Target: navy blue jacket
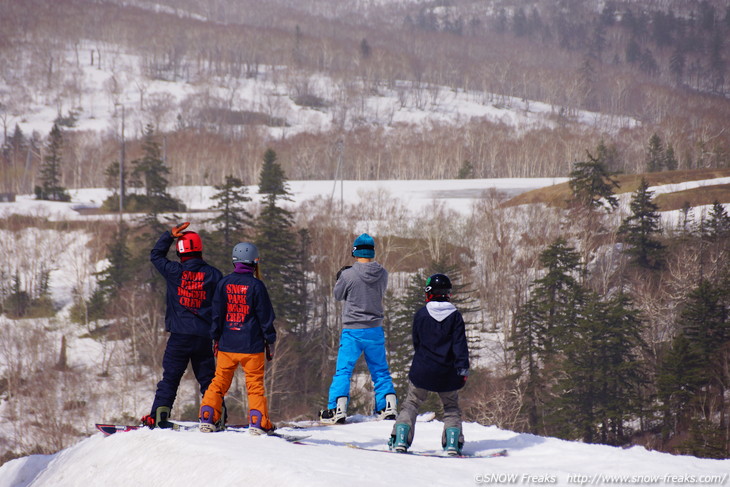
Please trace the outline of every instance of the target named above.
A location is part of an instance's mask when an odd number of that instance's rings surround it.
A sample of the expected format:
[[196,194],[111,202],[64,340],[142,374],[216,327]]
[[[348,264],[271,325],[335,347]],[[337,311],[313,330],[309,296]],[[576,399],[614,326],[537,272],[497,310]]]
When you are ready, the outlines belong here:
[[458,373],[466,374],[469,368],[469,354],[465,330],[465,326],[461,313],[449,302],[435,302],[431,301],[417,311],[414,317],[412,334],[413,334],[414,355],[409,375],[410,381],[417,387],[431,391],[440,392],[446,392],[460,389],[464,384],[464,376]]
[[218,284],[213,300],[213,322],[209,333],[214,340],[219,340],[219,350],[224,352],[239,353],[263,353],[265,343],[276,343],[276,333],[274,325],[275,314],[266,288],[263,282],[253,276],[251,272],[234,272],[224,277]]
[[158,271],[166,279],[167,290],[165,322],[165,328],[167,332],[209,337],[210,324],[212,320],[211,305],[216,285],[223,275],[220,271],[200,258],[194,258],[182,263],[167,259],[167,254],[174,239],[169,231],[165,231],[160,237],[150,254],[150,260]]

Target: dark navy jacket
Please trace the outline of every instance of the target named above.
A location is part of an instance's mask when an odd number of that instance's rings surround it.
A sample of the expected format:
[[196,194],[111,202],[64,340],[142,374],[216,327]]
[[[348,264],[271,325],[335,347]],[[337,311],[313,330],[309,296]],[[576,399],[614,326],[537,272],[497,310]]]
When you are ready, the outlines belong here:
[[165,328],[168,332],[208,337],[212,318],[211,305],[216,285],[223,275],[220,271],[200,258],[190,259],[183,263],[167,260],[167,254],[174,239],[169,231],[165,231],[149,254],[151,261],[155,267],[166,280],[167,288],[167,304],[165,318]]
[[239,353],[263,353],[265,343],[276,343],[276,333],[274,325],[275,314],[266,288],[263,282],[253,276],[251,272],[241,272],[235,271],[225,277],[218,283],[213,300],[213,323],[210,330],[210,334],[213,340],[219,340],[219,350],[224,352]]
[[431,391],[444,392],[460,389],[464,384],[464,377],[457,372],[461,371],[465,374],[469,367],[469,355],[465,330],[465,326],[461,313],[449,302],[438,302],[432,301],[417,311],[414,317],[412,334],[413,334],[414,355],[409,375],[410,381],[417,387]]

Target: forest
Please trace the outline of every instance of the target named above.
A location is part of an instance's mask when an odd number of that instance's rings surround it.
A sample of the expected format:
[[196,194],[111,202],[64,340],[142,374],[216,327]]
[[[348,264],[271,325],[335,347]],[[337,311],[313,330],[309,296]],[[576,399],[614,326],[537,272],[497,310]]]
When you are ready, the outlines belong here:
[[[346,9],[333,0],[163,2],[66,0],[56,2],[0,0],[0,118],[3,128],[0,192],[68,202],[70,188],[105,187],[110,195],[96,213],[120,213],[121,219],[58,222],[39,215],[2,218],[0,228],[14,236],[0,247],[9,258],[1,268],[0,301],[7,324],[0,331],[2,415],[13,425],[29,412],[44,420],[3,435],[3,462],[22,454],[58,451],[87,433],[102,400],[109,421],[135,421],[158,377],[164,344],[164,284],[149,265],[149,250],[159,235],[188,216],[185,202],[170,196],[170,186],[213,185],[215,206],[193,218],[206,243],[206,261],[229,270],[229,251],[238,241],[251,240],[262,249],[262,271],[275,306],[280,342],[266,377],[272,417],[287,420],[313,417],[324,404],[338,346],[340,310],[331,293],[337,270],[346,263],[356,221],[377,222],[378,259],[391,273],[385,323],[389,361],[399,395],[404,393],[410,359],[410,324],[428,274],[444,272],[455,282],[454,301],[467,320],[475,366],[462,397],[463,419],[519,431],[611,445],[642,445],[650,449],[715,458],[730,456],[730,296],[728,188],[720,184],[667,200],[654,197],[650,187],[662,178],[669,182],[726,177],[730,159],[727,47],[730,9],[724,2],[632,2],[526,1],[356,2]],[[534,177],[570,177],[559,199],[547,200],[544,191],[510,200],[497,193],[486,193],[467,216],[437,206],[413,215],[395,195],[366,194],[368,204],[342,207],[318,198],[293,209],[286,205],[289,180],[342,178],[351,180]],[[550,108],[542,122],[528,127],[467,116],[458,122],[394,123],[395,112],[372,115],[367,100],[395,93],[400,110],[437,110],[456,92],[484,104],[530,114],[540,102]],[[44,245],[69,236],[88,243],[72,305],[61,315],[48,287],[54,259],[38,258]],[[115,71],[98,96],[114,107],[109,130],[79,130],[87,87],[78,72],[82,64]],[[80,370],[68,365],[65,347],[77,337],[93,338],[104,348],[104,360]],[[284,99],[301,109],[326,115],[328,125],[297,131]],[[49,130],[27,132],[22,127],[36,105],[50,105],[56,113]],[[195,421],[198,402],[191,377],[186,377],[176,417]],[[199,87],[179,102],[146,89],[159,80]],[[369,415],[372,404],[367,379],[354,385],[351,410]],[[235,384],[229,404],[233,418],[245,416],[243,385]],[[256,103],[245,103],[241,95],[244,79],[265,85]],[[142,78],[121,68],[123,55],[135,56]],[[677,224],[663,226],[660,212],[679,211]],[[36,247],[15,247],[31,231]]]

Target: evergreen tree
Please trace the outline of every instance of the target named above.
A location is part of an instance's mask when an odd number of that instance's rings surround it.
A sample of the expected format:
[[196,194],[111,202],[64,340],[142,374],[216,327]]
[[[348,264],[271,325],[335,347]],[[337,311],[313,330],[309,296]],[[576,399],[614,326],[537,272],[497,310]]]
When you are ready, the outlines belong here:
[[128,227],[121,223],[115,235],[107,245],[106,258],[110,264],[103,270],[95,274],[97,281],[97,287],[87,301],[83,303],[77,303],[72,311],[75,320],[84,323],[94,321],[108,316],[109,305],[120,298],[124,286],[133,280],[135,272],[132,255],[127,246],[127,237]]
[[[618,206],[618,201],[614,194],[614,188],[618,188],[619,184],[608,171],[604,161],[587,151],[588,160],[584,162],[577,162],[570,174],[569,185],[573,193],[573,200],[590,209],[601,208],[606,208],[609,212]],[[602,141],[598,148],[598,154],[605,153],[605,147]]]
[[3,304],[4,311],[12,318],[21,318],[26,315],[31,304],[31,297],[27,292],[22,289],[19,270],[14,275],[10,289],[10,293],[5,300]]
[[730,218],[723,204],[722,204],[717,200],[715,200],[709,213],[709,217],[705,223],[703,228],[705,236],[711,240],[716,241],[722,241],[730,236]]
[[584,442],[598,442],[619,445],[627,441],[628,435],[624,428],[640,409],[640,386],[644,383],[642,369],[637,353],[643,343],[640,334],[641,321],[626,294],[621,294],[607,302],[601,301],[596,293],[587,293],[583,300],[576,301],[581,304],[575,328],[562,347],[562,373],[555,400],[560,405],[556,417],[568,438],[581,437]]
[[726,366],[730,361],[730,318],[730,294],[725,283],[715,285],[704,279],[688,296],[678,321],[679,332],[673,341],[671,349],[663,360],[658,381],[658,388],[664,414],[663,433],[665,438],[688,433],[690,437],[686,442],[687,453],[705,456],[715,456],[716,450],[726,450],[725,440],[712,439],[712,445],[700,436],[705,436],[707,428],[723,431],[727,431],[729,419],[726,414],[726,392],[730,386],[730,372]]
[[474,177],[474,169],[473,165],[470,161],[465,159],[460,167],[457,175],[457,179],[468,179]]
[[275,151],[269,148],[265,152],[263,160],[263,165],[260,173],[259,184],[259,193],[269,195],[276,197],[280,196],[286,199],[289,197],[289,193],[284,172],[277,160],[277,155]]
[[58,125],[54,124],[51,130],[46,150],[46,155],[44,156],[39,178],[41,182],[41,186],[36,186],[35,193],[37,199],[56,201],[70,201],[70,197],[65,189],[60,185],[61,177],[62,150],[63,142],[63,135]]
[[413,355],[412,328],[414,313],[424,305],[424,284],[429,274],[427,270],[421,270],[410,277],[408,285],[402,294],[392,298],[390,289],[384,306],[386,313],[384,323],[386,334],[386,345],[389,368],[396,391],[402,399],[408,387],[408,375]]
[[252,200],[247,194],[248,190],[241,179],[228,175],[222,185],[214,186],[216,192],[211,198],[216,204],[210,209],[218,213],[206,222],[212,224],[215,230],[204,235],[207,245],[206,259],[222,269],[229,268],[231,251],[234,245],[239,242],[247,240],[246,229],[253,225],[253,215],[243,206]]
[[646,162],[646,167],[648,172],[658,172],[663,170],[665,161],[665,156],[663,144],[661,138],[654,132],[649,141],[649,145],[647,149]]
[[519,375],[526,375],[525,396],[525,407],[530,431],[534,433],[544,432],[544,406],[549,401],[551,376],[555,373],[555,357],[565,341],[570,339],[569,334],[577,318],[577,303],[582,299],[583,291],[575,277],[581,268],[579,254],[560,237],[540,254],[540,263],[546,270],[545,275],[533,283],[530,299],[516,314],[513,331],[511,335],[511,348],[514,352]]
[[690,416],[690,406],[695,395],[703,383],[703,373],[704,359],[696,354],[686,337],[681,333],[675,337],[667,351],[662,354],[659,370],[656,381],[657,393],[663,418],[662,423],[662,437],[665,442],[678,433],[689,430]]
[[308,258],[308,254],[301,254],[298,236],[294,229],[293,217],[292,213],[276,204],[276,198],[269,197],[256,222],[256,232],[255,243],[259,250],[261,271],[264,277],[278,319],[281,319],[287,331],[296,331],[302,320],[306,304],[298,300],[298,290],[304,277],[301,271],[300,260]]
[[5,142],[3,146],[3,157],[8,165],[9,168],[13,167],[13,172],[11,173],[11,177],[17,173],[25,160],[29,143],[18,124],[16,124],[13,133]]
[[704,279],[695,290],[689,294],[686,304],[680,316],[679,325],[683,333],[689,341],[692,348],[696,351],[697,355],[707,360],[706,383],[715,380],[723,375],[727,375],[726,362],[719,360],[718,353],[727,354],[727,350],[723,350],[730,340],[730,322],[728,318],[728,290],[721,286],[715,286]]
[[[166,177],[170,170],[162,159],[159,143],[155,140],[154,127],[149,123],[144,129],[142,147],[143,157],[132,161],[133,168],[131,182],[133,186],[144,188],[145,192],[142,206],[147,209],[156,212],[174,211],[185,208],[182,204],[167,193],[168,181]],[[129,200],[139,199],[136,195],[130,195]]]
[[300,237],[295,230],[292,212],[278,205],[279,198],[287,199],[289,195],[284,172],[276,161],[276,153],[269,148],[265,154],[260,176],[259,193],[264,194],[264,205],[255,223],[256,233],[255,242],[261,255],[260,264],[277,317],[283,321],[288,331],[297,331],[305,313],[306,304],[298,300],[303,279],[302,261],[308,259],[308,253],[303,254],[300,245]]
[[678,169],[678,163],[673,146],[671,144],[667,146],[664,156],[664,166],[668,171],[672,171]]
[[658,206],[652,201],[653,193],[648,190],[649,184],[643,177],[639,187],[633,196],[630,205],[631,215],[624,219],[619,229],[619,235],[623,236],[623,240],[628,246],[627,253],[633,256],[635,262],[641,267],[649,269],[659,268],[662,264],[665,247],[655,236],[661,233],[660,222],[660,216],[658,212]]
[[125,284],[131,280],[133,273],[131,262],[132,258],[131,254],[127,247],[127,238],[128,228],[125,224],[120,224],[117,233],[107,245],[107,250],[106,257],[110,264],[103,270],[96,274],[98,286],[97,290],[106,301],[119,293]]

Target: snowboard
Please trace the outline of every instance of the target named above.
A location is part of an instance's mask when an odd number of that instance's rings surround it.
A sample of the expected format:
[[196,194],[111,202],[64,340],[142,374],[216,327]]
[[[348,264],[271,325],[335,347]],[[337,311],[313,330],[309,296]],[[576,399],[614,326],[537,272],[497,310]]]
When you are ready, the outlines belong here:
[[[315,427],[334,426],[339,426],[356,423],[379,421],[394,421],[392,420],[381,420],[377,419],[373,416],[367,416],[359,414],[355,414],[346,418],[345,422],[337,423],[325,423],[318,420],[305,420],[291,421],[280,423],[285,427],[296,429],[306,429]],[[428,422],[435,419],[435,413],[431,412],[427,412],[417,416],[416,422]]]
[[[96,424],[96,428],[106,436],[119,432],[127,432],[136,430],[145,427],[143,426],[122,425],[110,424]],[[291,435],[275,431],[270,433],[259,436],[270,436],[277,437],[289,442],[298,442],[310,437],[307,435]],[[180,423],[173,423],[172,431],[199,431],[198,424],[192,424],[188,425]],[[227,431],[243,433],[248,433],[248,425],[227,425],[225,430],[219,432],[225,432]]]
[[462,453],[458,455],[449,455],[442,451],[413,451],[401,452],[363,447],[353,444],[347,444],[348,447],[360,450],[394,454],[429,457],[444,458],[487,458],[504,457],[508,455],[508,450],[501,450],[494,452],[482,454],[474,453],[475,454],[466,453]]

